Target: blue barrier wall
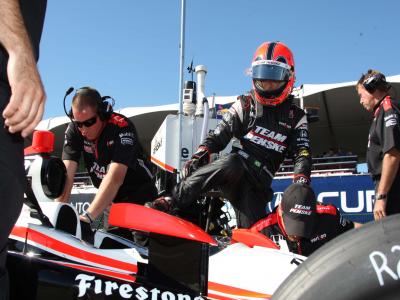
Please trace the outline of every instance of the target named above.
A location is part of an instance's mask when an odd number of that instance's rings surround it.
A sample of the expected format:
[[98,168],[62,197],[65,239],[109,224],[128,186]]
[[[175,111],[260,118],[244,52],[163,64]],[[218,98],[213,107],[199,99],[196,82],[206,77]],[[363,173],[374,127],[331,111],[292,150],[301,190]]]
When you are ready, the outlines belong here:
[[[335,205],[345,217],[353,221],[364,223],[373,220],[373,201],[375,193],[374,190],[374,185],[369,175],[352,175],[348,176],[312,177],[312,187],[314,190],[318,201],[325,203],[330,203]],[[292,180],[291,178],[287,178],[283,179],[275,178],[272,183],[272,187],[274,191],[274,198],[268,206],[266,210],[270,211],[278,204],[285,188],[291,184]]]

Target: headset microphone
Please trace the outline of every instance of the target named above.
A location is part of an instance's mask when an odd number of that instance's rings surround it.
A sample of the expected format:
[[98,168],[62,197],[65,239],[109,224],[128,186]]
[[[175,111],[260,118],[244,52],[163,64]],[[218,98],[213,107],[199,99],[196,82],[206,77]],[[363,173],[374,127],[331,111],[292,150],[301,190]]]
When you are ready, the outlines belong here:
[[74,89],[74,87],[70,87],[66,92],[66,96],[68,96],[71,92],[72,94],[72,92]]
[[70,115],[67,111],[65,102],[68,95],[72,93],[74,91],[74,87],[70,87],[66,92],[63,100],[63,105],[65,114],[68,116],[71,121],[72,122],[73,122]]

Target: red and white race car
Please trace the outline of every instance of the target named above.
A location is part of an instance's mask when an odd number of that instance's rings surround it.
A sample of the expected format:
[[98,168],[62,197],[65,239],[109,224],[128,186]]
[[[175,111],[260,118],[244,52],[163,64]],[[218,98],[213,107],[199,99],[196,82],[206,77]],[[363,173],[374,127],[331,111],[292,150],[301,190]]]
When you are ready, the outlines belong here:
[[52,201],[61,192],[65,180],[64,165],[60,159],[41,153],[43,149],[38,148],[30,150],[26,160],[27,176],[30,183],[24,207],[18,220],[9,237],[8,266],[11,285],[11,299],[152,299],[172,300],[207,299],[269,299],[281,283],[305,258],[281,249],[273,242],[261,234],[237,228],[229,239],[212,236],[196,225],[182,219],[145,207],[133,204],[114,204],[111,209],[108,222],[112,226],[142,232],[148,236],[148,246],[143,247],[130,240],[103,230],[96,230],[89,239],[83,237],[81,224],[76,208],[69,204]]

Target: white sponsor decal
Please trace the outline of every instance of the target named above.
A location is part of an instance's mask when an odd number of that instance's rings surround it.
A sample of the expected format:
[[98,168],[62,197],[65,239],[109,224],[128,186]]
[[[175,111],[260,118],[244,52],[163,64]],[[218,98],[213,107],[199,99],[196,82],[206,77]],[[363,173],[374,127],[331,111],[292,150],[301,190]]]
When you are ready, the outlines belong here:
[[132,138],[128,137],[125,137],[121,138],[121,144],[124,145],[133,145],[134,143]]
[[385,126],[387,127],[391,127],[397,124],[397,120],[393,119],[387,119],[389,120],[385,121]]
[[261,145],[264,147],[278,152],[281,153],[287,148],[285,144],[281,144],[287,139],[287,136],[280,133],[277,133],[268,129],[258,126],[257,125],[254,131],[250,131],[245,137],[247,139],[256,144]]
[[311,243],[314,243],[318,241],[326,239],[327,236],[325,232],[324,234],[319,235],[315,237],[310,240]]
[[311,208],[310,206],[306,206],[297,204],[296,203],[294,207],[290,209],[290,212],[297,214],[306,215],[311,215]]
[[[400,258],[397,263],[397,267],[394,271],[388,266],[388,262],[386,254],[380,251],[372,251],[374,252],[370,253],[369,258],[374,269],[376,273],[380,286],[384,286],[385,284],[385,278],[387,282],[390,278],[394,280],[399,280],[400,278]],[[400,251],[400,245],[394,245],[391,250],[391,252]],[[389,276],[384,276],[382,275],[386,274]]]
[[164,300],[203,300],[205,299],[199,296],[195,297],[185,294],[176,294],[172,292],[168,291],[161,291],[160,289],[154,288],[150,290],[142,286],[136,288],[128,284],[118,284],[117,282],[109,281],[105,281],[98,279],[94,276],[83,274],[78,274],[75,279],[78,283],[79,292],[78,297],[82,297],[86,295],[89,289],[93,290],[95,294],[103,294],[107,296],[115,294],[119,294],[119,296],[125,299],[132,299],[143,300],[148,299],[155,300],[159,299]]
[[125,137],[130,137],[134,138],[134,136],[133,132],[123,132],[125,133],[120,133],[119,136],[120,138]]
[[95,174],[99,179],[103,179],[106,174],[106,167],[102,166],[100,166],[95,162],[93,162],[93,164],[91,168],[90,167],[90,172]]
[[281,121],[279,121],[279,125],[289,129],[291,129],[291,125]]

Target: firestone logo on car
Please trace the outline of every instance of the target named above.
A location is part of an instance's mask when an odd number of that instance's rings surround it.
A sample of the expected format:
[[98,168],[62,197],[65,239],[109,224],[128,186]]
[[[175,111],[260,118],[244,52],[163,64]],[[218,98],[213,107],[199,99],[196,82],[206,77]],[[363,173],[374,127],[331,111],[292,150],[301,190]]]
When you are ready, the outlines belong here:
[[[128,284],[118,284],[117,282],[109,281],[105,281],[98,279],[94,276],[83,274],[78,274],[75,279],[78,283],[79,292],[78,297],[82,297],[86,295],[88,290],[89,289],[93,290],[95,294],[103,294],[107,296],[111,296],[115,293],[119,293],[119,296],[126,299],[131,299],[144,300],[148,299],[155,300],[159,299],[164,300],[192,300],[192,296],[185,294],[176,294],[169,291],[162,291],[156,288],[150,290],[142,286],[135,288]],[[199,296],[193,298],[193,300],[206,300],[203,298]]]

